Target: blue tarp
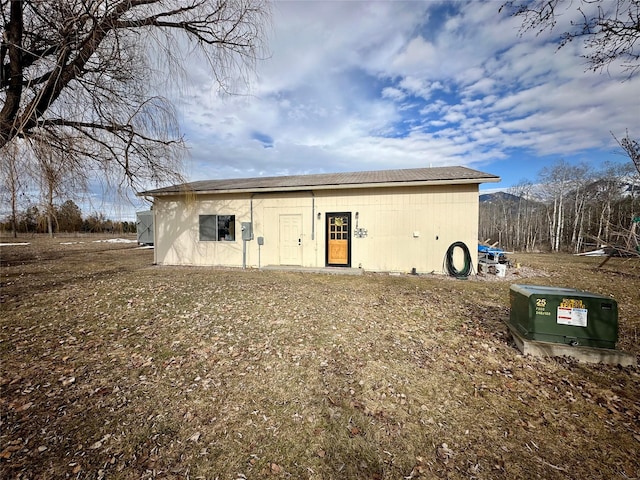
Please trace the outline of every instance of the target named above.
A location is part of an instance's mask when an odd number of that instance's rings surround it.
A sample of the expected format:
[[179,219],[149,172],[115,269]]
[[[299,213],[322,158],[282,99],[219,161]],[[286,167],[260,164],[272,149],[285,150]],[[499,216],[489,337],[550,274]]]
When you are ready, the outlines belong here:
[[478,245],[478,251],[479,253],[499,255],[504,255],[505,251],[498,248],[482,245]]
[[506,251],[498,248],[482,245],[478,245],[478,253],[480,261],[495,261],[502,264],[507,263]]

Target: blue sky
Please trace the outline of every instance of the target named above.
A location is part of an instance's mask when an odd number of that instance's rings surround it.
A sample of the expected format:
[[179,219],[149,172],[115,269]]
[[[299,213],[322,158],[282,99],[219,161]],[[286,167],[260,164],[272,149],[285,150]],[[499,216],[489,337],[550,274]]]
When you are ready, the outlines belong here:
[[506,189],[522,180],[535,181],[540,170],[554,161],[587,162],[596,168],[606,161],[625,162],[611,134],[640,138],[640,74],[630,79],[618,64],[601,73],[586,71],[583,43],[576,41],[559,50],[553,39],[571,19],[573,13],[559,11],[559,27],[551,33],[519,35],[520,19],[498,12],[502,1],[474,2],[422,2],[288,1],[275,3],[267,41],[268,56],[259,62],[247,85],[238,82],[237,95],[223,94],[199,62],[189,59],[189,80],[171,94],[189,150],[184,172],[189,180],[461,165],[502,176],[503,182],[481,187]]

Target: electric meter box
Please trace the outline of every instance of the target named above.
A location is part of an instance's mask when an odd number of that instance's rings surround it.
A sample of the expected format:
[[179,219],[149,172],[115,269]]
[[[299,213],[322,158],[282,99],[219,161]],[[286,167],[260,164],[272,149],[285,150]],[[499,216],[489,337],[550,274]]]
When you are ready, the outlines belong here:
[[253,239],[253,235],[252,224],[251,222],[242,222],[241,224],[242,238],[243,241],[249,241]]
[[523,338],[531,340],[601,348],[614,349],[618,338],[618,313],[617,302],[612,298],[575,289],[513,284],[510,288],[510,324]]

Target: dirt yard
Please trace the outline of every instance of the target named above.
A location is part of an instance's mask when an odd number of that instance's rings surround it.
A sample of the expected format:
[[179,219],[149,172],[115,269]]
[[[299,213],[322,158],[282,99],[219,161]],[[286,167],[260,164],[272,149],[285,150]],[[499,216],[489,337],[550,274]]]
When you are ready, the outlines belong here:
[[522,265],[500,280],[495,277],[457,280],[448,277],[370,274],[351,276],[289,272],[153,266],[153,252],[131,243],[95,242],[91,238],[23,239],[29,245],[0,246],[1,275],[0,346],[0,477],[10,479],[86,478],[91,479],[232,479],[280,478],[301,479],[516,479],[619,479],[640,478],[640,368],[580,364],[567,359],[537,359],[520,356],[503,321],[509,312],[509,286],[513,283],[574,287],[615,297],[619,306],[619,348],[640,356],[640,261],[613,258],[601,269],[595,269],[602,259],[559,255],[514,255],[511,260]]

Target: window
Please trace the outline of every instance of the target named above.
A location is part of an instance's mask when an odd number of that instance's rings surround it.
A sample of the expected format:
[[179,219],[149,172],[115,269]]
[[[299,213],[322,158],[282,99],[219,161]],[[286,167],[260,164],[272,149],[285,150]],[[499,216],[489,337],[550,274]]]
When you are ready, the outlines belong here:
[[348,240],[349,236],[349,222],[347,216],[329,216],[330,240]]
[[199,241],[235,241],[235,215],[199,215]]

